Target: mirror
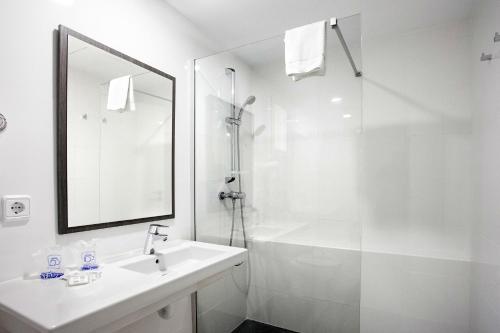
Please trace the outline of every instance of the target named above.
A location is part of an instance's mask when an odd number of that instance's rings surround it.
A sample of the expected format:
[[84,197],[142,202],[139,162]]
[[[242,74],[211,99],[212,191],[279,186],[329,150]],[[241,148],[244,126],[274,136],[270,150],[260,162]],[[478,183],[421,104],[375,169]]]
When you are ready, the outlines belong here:
[[174,125],[175,103],[175,78],[63,26],[59,26],[58,136],[58,194],[59,234],[166,219],[174,217]]

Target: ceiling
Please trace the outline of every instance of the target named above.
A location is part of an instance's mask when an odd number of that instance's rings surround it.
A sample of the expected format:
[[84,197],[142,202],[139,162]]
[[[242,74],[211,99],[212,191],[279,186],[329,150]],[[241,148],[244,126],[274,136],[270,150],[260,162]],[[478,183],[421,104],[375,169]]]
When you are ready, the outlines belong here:
[[361,0],[211,0],[207,1],[193,0],[164,0],[197,26],[208,36],[218,43],[219,50],[227,49],[281,34],[287,29],[329,18],[333,16],[341,18],[359,13]]
[[470,17],[473,13],[473,9],[478,0],[363,0],[362,9],[363,23],[363,38],[368,38],[378,36],[386,37],[391,34],[399,34],[434,26],[444,25],[450,22],[455,22]]
[[214,51],[221,51],[282,34],[285,30],[295,27],[332,17],[340,18],[362,13],[363,36],[384,35],[409,31],[423,27],[443,24],[447,22],[462,19],[469,16],[476,0],[164,0],[204,32],[206,36],[215,42]]

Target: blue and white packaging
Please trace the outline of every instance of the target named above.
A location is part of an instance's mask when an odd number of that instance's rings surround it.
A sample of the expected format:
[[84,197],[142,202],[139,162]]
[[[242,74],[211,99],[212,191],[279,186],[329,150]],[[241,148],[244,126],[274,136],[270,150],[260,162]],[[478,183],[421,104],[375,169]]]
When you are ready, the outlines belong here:
[[97,240],[93,239],[89,242],[87,242],[82,240],[77,242],[77,249],[79,257],[79,269],[83,271],[91,270],[95,270],[99,268],[99,262],[97,256],[96,246]]
[[56,245],[37,252],[32,255],[32,261],[36,266],[35,270],[39,273],[39,277],[42,279],[50,279],[59,278],[63,276],[65,267],[64,254],[64,249],[60,246]]

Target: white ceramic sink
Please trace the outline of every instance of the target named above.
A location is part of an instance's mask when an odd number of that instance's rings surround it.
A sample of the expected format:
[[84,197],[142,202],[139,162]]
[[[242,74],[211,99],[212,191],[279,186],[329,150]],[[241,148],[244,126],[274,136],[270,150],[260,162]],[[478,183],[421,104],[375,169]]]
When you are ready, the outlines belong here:
[[223,250],[204,248],[191,244],[180,248],[175,248],[168,250],[159,251],[154,255],[146,257],[131,263],[123,264],[122,268],[145,274],[152,274],[163,273],[165,274],[169,271],[180,271],[192,269],[197,267],[205,261],[224,254]]
[[247,259],[247,253],[245,249],[191,241],[172,241],[165,244],[164,248],[157,250],[156,255],[143,255],[139,249],[135,253],[119,260],[106,263],[102,269],[102,277],[94,283],[75,287],[67,287],[63,280],[24,280],[20,278],[0,283],[0,322],[2,327],[14,332],[87,332],[91,331],[112,332],[161,309],[174,301],[190,294],[216,279],[236,265]]
[[164,271],[164,269],[160,267],[158,262],[157,261],[156,257],[152,257],[150,258],[144,258],[138,261],[121,266],[122,268],[130,270],[136,272],[144,274],[151,274],[156,273],[160,271]]

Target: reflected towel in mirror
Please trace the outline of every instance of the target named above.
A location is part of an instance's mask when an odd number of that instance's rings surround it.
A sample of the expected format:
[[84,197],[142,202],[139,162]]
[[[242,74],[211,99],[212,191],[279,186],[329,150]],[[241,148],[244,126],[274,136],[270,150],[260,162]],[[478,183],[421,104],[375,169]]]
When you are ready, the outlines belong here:
[[[129,75],[113,79],[109,82],[108,95],[107,105],[107,109],[112,111],[119,110],[125,111],[127,110],[134,111],[135,109],[134,89],[133,84],[133,78]],[[126,107],[128,102],[128,108]]]

